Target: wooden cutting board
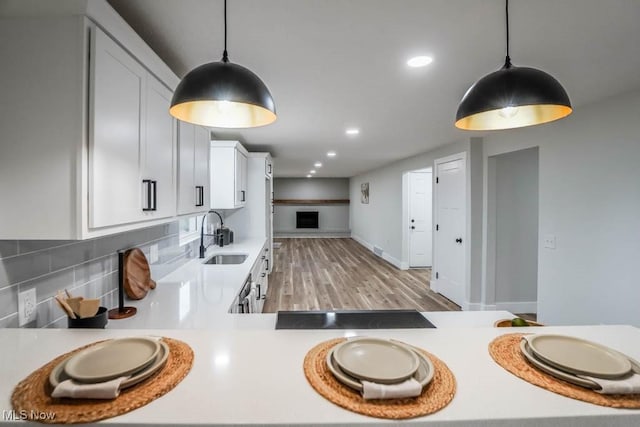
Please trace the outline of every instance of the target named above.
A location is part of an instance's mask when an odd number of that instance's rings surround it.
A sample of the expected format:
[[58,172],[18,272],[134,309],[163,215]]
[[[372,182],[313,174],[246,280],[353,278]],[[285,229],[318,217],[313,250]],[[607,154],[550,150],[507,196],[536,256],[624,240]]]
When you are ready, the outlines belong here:
[[123,285],[125,292],[130,299],[138,300],[144,298],[150,289],[154,289],[156,286],[155,282],[151,279],[150,272],[150,268],[147,260],[143,252],[138,248],[134,248],[125,252],[124,258]]

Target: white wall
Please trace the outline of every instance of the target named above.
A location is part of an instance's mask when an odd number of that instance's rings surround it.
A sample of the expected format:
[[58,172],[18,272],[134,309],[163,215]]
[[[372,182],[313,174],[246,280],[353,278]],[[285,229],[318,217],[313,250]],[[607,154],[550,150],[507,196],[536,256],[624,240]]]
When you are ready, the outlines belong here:
[[[349,224],[350,220],[349,204],[326,204],[324,205],[274,205],[274,232],[276,236],[294,236],[298,235],[341,236],[350,234]],[[274,183],[274,199],[349,199],[349,180],[345,178],[275,178]],[[319,211],[319,229],[296,229],[296,211]]]
[[[571,324],[626,323],[640,326],[640,288],[637,264],[640,259],[640,119],[640,92],[636,91],[584,107],[578,107],[570,117],[557,122],[529,128],[495,133],[484,138],[485,167],[488,156],[539,145],[539,170],[538,315],[542,322],[552,324]],[[542,248],[541,240],[548,233],[557,237],[556,249]]]
[[[383,249],[384,253],[383,257],[398,267],[409,262],[407,248],[402,245],[403,225],[403,175],[408,171],[432,167],[434,159],[469,150],[469,140],[446,145],[428,152],[399,161],[354,177],[350,178],[351,218],[351,229],[352,237],[369,248],[376,246]],[[369,204],[362,204],[360,198],[360,184],[369,182]]]
[[[508,309],[518,312],[536,312],[535,305],[537,300],[538,238],[538,147],[495,156],[495,212],[496,216],[495,297],[496,304],[502,304],[501,309]],[[533,308],[524,308],[526,302]],[[507,308],[504,304],[511,304],[512,308]]]

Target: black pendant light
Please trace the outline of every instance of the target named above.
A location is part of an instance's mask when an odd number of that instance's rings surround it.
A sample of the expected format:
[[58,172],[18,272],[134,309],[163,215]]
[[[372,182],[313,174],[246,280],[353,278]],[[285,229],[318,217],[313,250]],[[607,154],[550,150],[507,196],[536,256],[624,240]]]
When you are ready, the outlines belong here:
[[204,64],[192,70],[184,77],[175,90],[170,109],[170,114],[179,120],[204,126],[226,128],[245,128],[263,126],[272,123],[276,120],[276,115],[274,102],[269,90],[259,77],[247,68],[229,62],[227,50],[227,1],[224,0],[224,48],[222,61]]
[[457,110],[455,127],[466,130],[494,130],[516,128],[551,122],[568,116],[572,111],[571,103],[566,92],[560,83],[550,75],[538,69],[512,66],[509,54],[509,1],[506,0],[506,24],[507,54],[503,68],[485,76],[470,87],[462,99]]

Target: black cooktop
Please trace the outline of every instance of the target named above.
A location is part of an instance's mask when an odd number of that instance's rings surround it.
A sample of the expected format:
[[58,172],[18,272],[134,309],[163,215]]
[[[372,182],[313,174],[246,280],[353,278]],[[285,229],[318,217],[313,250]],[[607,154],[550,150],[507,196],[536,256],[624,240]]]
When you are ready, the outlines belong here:
[[416,310],[371,310],[357,311],[277,311],[276,329],[394,329],[417,328],[435,328],[435,326]]

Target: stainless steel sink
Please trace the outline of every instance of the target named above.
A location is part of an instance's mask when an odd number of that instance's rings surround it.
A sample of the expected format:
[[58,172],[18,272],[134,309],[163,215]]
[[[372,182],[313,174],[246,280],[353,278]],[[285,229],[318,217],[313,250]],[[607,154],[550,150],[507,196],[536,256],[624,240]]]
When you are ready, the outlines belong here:
[[242,264],[246,260],[247,256],[246,254],[218,254],[208,259],[204,264]]

